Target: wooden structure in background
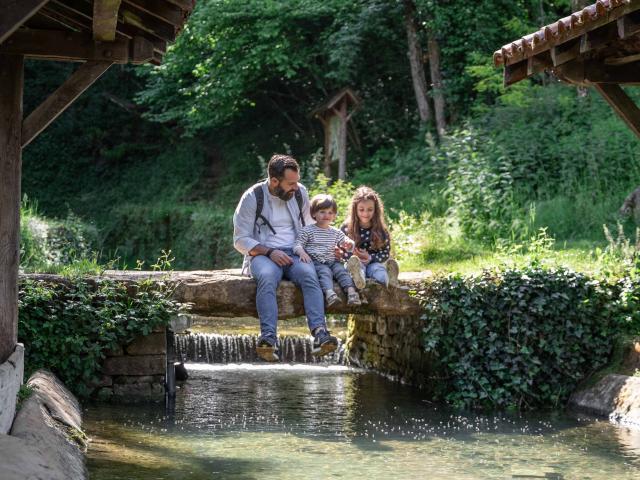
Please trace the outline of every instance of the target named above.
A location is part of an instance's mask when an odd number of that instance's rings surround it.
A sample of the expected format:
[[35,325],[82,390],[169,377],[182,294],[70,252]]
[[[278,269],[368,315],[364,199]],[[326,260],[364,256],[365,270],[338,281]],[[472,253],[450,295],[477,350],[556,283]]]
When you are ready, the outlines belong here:
[[[0,0],[0,364],[4,362],[14,350],[17,342],[17,316],[19,251],[21,162],[22,149],[30,142],[69,106],[114,63],[160,63],[168,42],[174,41],[194,6],[195,0]],[[23,70],[25,58],[48,60],[82,62],[70,77],[36,109],[24,118],[22,109],[23,101]]]
[[359,106],[360,101],[353,91],[349,88],[345,88],[312,112],[312,115],[320,120],[323,126],[324,132],[324,173],[328,178],[332,178],[331,171],[333,166],[337,161],[338,167],[338,178],[344,180],[346,175],[347,142],[348,122]]
[[563,81],[581,86],[593,86],[603,97],[636,135],[640,138],[640,110],[629,96],[622,90],[621,85],[640,85],[640,0],[598,0],[597,2],[513,42],[496,51],[493,58],[495,66],[504,66],[504,85],[508,86],[548,69]]

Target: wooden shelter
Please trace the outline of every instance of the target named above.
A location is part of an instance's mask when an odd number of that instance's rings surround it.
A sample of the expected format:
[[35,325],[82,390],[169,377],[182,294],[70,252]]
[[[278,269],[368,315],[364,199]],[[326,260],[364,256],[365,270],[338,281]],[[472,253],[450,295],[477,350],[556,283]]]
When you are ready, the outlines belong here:
[[[161,63],[167,44],[175,39],[193,8],[195,0],[0,0],[0,365],[4,362],[15,349],[17,341],[17,319],[21,164],[21,150],[27,145],[113,64]],[[25,58],[79,62],[79,66],[62,85],[27,116],[23,116],[23,67]]]
[[620,85],[640,85],[640,0],[599,0],[589,6],[502,47],[494,53],[494,65],[504,67],[504,85],[508,86],[545,70],[552,71],[560,80],[580,86],[593,86],[605,99],[638,137],[640,137],[640,110]]
[[337,162],[338,166],[338,178],[345,180],[346,174],[347,140],[348,122],[357,109],[361,102],[354,92],[349,88],[345,88],[314,110],[311,115],[320,120],[323,126],[324,132],[324,172],[327,177],[331,178],[331,173],[332,165]]

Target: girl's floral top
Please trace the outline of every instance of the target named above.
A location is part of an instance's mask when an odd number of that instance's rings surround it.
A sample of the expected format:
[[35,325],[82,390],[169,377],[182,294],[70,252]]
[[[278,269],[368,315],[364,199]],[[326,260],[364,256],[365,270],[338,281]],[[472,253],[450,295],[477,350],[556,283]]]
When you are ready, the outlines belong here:
[[[360,227],[360,243],[356,245],[356,248],[361,248],[366,250],[369,254],[371,258],[370,263],[383,262],[389,259],[390,255],[390,239],[388,235],[385,235],[385,241],[383,245],[380,249],[374,249],[371,245],[371,228],[364,228]],[[344,251],[343,258],[346,260],[351,257],[353,253]],[[340,229],[347,235],[347,225],[343,224]]]

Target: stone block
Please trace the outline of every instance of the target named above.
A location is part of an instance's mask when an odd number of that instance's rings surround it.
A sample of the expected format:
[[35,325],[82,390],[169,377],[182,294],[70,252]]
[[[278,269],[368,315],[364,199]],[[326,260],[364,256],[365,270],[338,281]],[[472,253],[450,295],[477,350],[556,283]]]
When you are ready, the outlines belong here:
[[80,429],[81,425],[80,405],[75,398],[55,376],[49,372],[41,370],[33,374],[27,384],[35,389],[34,393],[24,401],[12,425],[11,435],[22,440],[35,450],[29,461],[22,465],[25,469],[35,465],[46,466],[47,470],[44,476],[9,477],[3,474],[4,462],[0,462],[0,478],[44,478],[52,480],[81,479],[87,478],[87,472],[84,463],[84,451],[86,447],[86,438]]
[[385,335],[387,331],[387,325],[386,318],[382,317],[378,317],[377,321],[376,322],[376,332],[380,335]]
[[121,397],[143,397],[147,398],[151,396],[151,383],[136,383],[134,384],[115,384],[113,388],[114,395]]
[[390,335],[395,335],[401,330],[399,327],[399,322],[402,320],[395,317],[391,317],[387,318],[387,333]]
[[17,344],[14,351],[4,363],[0,364],[0,434],[5,434],[10,430],[14,417],[16,409],[17,394],[23,382],[24,370],[24,348],[22,344]]
[[152,375],[142,375],[138,376],[118,376],[114,377],[114,384],[122,385],[123,384],[147,383],[152,383],[156,377]]
[[129,355],[145,355],[166,354],[166,334],[164,330],[162,332],[152,333],[143,337],[139,337],[125,347],[126,353]]
[[92,386],[97,388],[104,387],[108,387],[112,385],[113,385],[113,377],[112,377],[108,375],[102,375],[96,384]]
[[110,357],[105,360],[103,366],[103,373],[107,375],[131,375],[131,376],[164,374],[166,369],[166,357],[163,355],[138,355],[136,356],[130,356]]
[[124,350],[122,346],[117,346],[112,349],[107,351],[106,354],[107,357],[113,357],[120,356],[124,355]]
[[595,386],[573,393],[569,400],[569,404],[575,408],[599,415],[608,416],[610,420],[629,425],[640,427],[640,377],[634,377],[612,374],[604,376]]

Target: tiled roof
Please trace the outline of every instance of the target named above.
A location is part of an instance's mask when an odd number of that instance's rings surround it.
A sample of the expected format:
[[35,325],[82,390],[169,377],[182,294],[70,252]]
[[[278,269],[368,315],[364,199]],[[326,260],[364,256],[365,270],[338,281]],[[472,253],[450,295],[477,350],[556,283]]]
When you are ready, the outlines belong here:
[[494,53],[493,58],[495,66],[507,66],[527,59],[603,26],[631,12],[640,9],[640,0],[598,0],[596,3],[572,14],[502,47]]

